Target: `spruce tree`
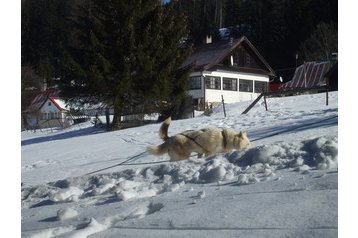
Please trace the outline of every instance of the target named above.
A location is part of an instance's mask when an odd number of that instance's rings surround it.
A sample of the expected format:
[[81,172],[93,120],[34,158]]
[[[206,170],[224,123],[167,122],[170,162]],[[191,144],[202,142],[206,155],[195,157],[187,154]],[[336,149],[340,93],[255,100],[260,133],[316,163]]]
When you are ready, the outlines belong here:
[[105,102],[114,109],[112,128],[118,128],[120,124],[120,119],[124,112],[129,112],[138,105],[153,104],[160,106],[167,107],[182,97],[188,84],[187,82],[188,70],[179,70],[180,66],[190,52],[190,47],[181,47],[180,40],[188,34],[184,17],[174,12],[171,4],[163,6],[160,1],[146,0],[136,0],[132,1],[116,0],[96,1],[92,0],[82,4],[80,12],[74,22],[75,28],[73,34],[74,38],[69,57],[65,62],[65,73],[62,78],[62,84],[63,92],[74,100],[84,102]]
[[66,50],[66,46],[68,42],[68,35],[70,31],[66,18],[70,15],[72,7],[70,0],[27,0],[22,2],[22,6],[21,13],[22,17],[21,24],[21,34],[22,32],[21,46],[22,66],[28,66],[34,69],[36,74],[40,76],[48,85],[52,85],[52,79],[59,78],[61,77],[61,66]]

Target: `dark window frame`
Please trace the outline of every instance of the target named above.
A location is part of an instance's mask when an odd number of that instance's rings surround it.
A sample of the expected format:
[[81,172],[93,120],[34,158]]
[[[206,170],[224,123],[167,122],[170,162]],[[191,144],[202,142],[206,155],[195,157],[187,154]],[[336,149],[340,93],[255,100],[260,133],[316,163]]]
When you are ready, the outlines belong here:
[[205,88],[208,89],[221,90],[221,77],[211,76],[205,76]]
[[242,92],[246,92],[253,93],[253,82],[255,81],[251,80],[243,79],[239,79],[239,91]]
[[223,90],[232,91],[238,91],[237,82],[237,78],[233,78],[223,77]]
[[254,92],[257,93],[267,92],[268,84],[267,82],[261,81],[254,81]]
[[193,76],[191,77],[190,78],[190,90],[198,90],[202,88],[202,83],[201,76]]
[[246,53],[245,56],[245,65],[251,65],[251,55],[248,53]]

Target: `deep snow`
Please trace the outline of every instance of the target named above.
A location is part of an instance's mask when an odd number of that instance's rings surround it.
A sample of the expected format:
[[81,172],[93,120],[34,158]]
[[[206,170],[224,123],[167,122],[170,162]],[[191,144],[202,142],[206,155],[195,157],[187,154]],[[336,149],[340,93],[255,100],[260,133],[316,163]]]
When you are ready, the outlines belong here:
[[88,123],[76,125],[69,129],[53,131],[49,130],[23,132],[21,144],[22,162],[21,178],[22,182],[22,237],[135,237],[140,236],[149,237],[297,237],[338,237],[338,93],[329,93],[329,105],[325,106],[325,93],[281,98],[268,98],[268,112],[261,101],[246,115],[240,114],[251,102],[246,102],[226,105],[227,118],[223,117],[222,107],[215,109],[211,117],[201,115],[192,119],[173,121],[169,129],[170,135],[189,129],[196,129],[209,126],[226,127],[247,131],[249,138],[254,142],[249,150],[217,155],[204,160],[193,157],[189,160],[175,163],[166,162],[150,165],[133,165],[139,163],[166,161],[168,156],[156,157],[146,154],[131,161],[131,165],[123,165],[93,174],[85,174],[117,164],[133,156],[141,154],[147,145],[161,143],[158,134],[160,123],[113,132],[104,132]]

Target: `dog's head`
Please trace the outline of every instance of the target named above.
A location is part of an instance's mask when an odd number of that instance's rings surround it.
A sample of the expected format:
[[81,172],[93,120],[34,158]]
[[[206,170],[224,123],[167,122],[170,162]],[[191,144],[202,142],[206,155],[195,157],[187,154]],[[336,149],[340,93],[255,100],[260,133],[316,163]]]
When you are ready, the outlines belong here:
[[239,133],[235,135],[234,141],[234,145],[235,149],[240,150],[248,148],[250,145],[250,141],[247,136],[246,132],[239,132]]

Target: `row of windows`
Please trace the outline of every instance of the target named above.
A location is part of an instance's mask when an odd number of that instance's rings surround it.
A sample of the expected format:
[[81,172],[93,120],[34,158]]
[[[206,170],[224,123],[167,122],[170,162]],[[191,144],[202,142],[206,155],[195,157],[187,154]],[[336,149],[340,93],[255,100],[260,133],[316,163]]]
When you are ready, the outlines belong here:
[[[250,92],[261,93],[265,91],[267,91],[267,84],[266,82],[256,81],[255,82],[251,80],[239,79],[239,91],[244,92]],[[205,88],[210,89],[214,89],[221,90],[221,78],[219,77],[207,76],[205,78],[204,76],[205,82]],[[238,90],[237,83],[238,79],[234,78],[228,78],[224,77],[223,80],[223,90],[236,91]],[[199,76],[195,77],[191,77],[191,90],[200,89],[201,89],[201,78],[202,77]]]
[[59,112],[51,112],[47,113],[42,113],[41,115],[41,119],[43,120],[56,119],[60,119],[61,117],[61,113]]

